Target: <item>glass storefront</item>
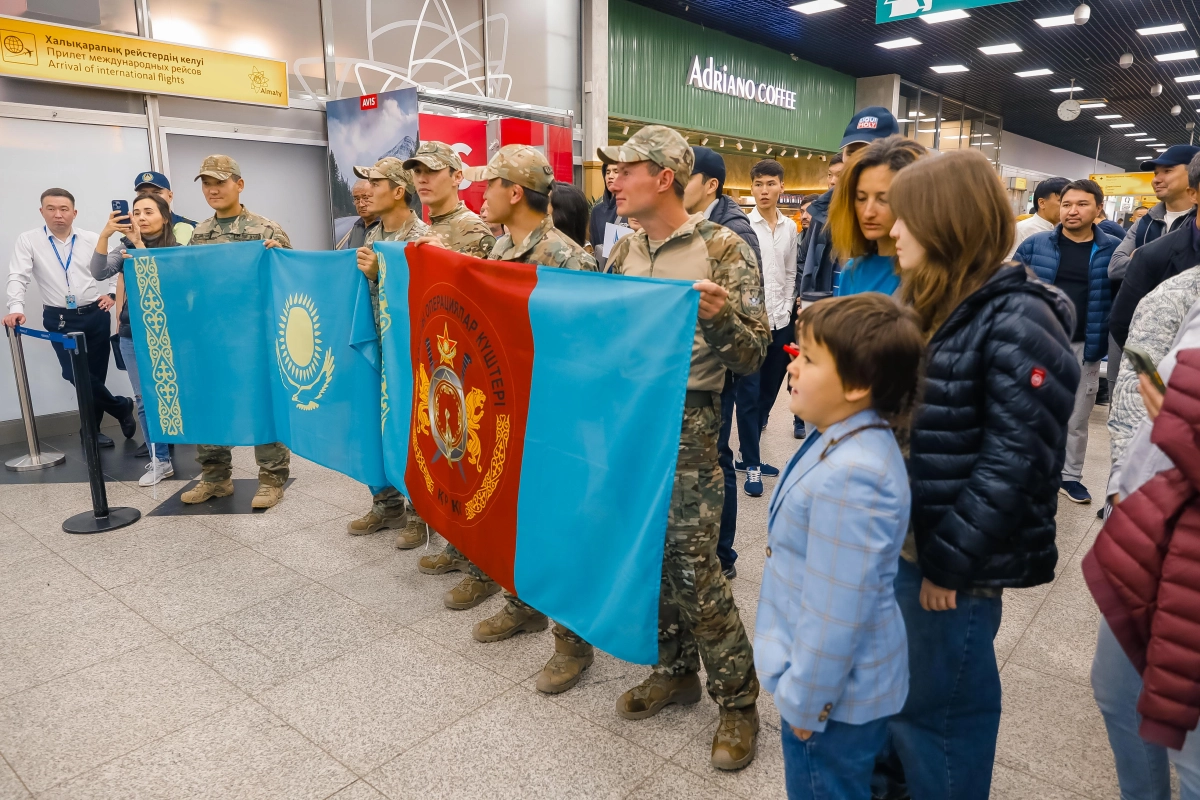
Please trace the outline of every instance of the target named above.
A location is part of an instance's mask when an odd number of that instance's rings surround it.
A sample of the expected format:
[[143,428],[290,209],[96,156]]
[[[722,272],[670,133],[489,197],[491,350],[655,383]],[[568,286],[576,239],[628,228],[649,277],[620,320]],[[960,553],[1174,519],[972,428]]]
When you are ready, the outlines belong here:
[[943,152],[970,148],[977,149],[999,168],[1000,144],[1003,121],[1001,117],[913,84],[901,81],[899,105],[897,116],[903,134],[915,139],[927,147]]

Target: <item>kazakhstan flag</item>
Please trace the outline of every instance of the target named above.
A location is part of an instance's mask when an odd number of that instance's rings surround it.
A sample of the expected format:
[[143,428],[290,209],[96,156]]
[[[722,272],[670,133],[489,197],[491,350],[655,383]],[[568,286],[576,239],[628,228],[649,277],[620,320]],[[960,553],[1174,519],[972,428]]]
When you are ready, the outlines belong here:
[[264,247],[259,241],[232,244],[141,250],[125,260],[126,284],[150,439],[156,442],[249,445],[281,441],[299,455],[373,486],[386,484],[380,430],[381,389],[377,337],[366,278],[357,270],[354,251],[306,252]]

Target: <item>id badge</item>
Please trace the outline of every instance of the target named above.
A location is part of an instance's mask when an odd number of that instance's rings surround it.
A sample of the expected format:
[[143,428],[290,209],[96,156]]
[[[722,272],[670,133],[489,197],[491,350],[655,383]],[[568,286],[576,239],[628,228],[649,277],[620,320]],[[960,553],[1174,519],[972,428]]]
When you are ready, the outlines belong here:
[[65,298],[66,304],[66,308],[70,310],[78,309],[77,308],[76,296],[73,294],[67,294]]

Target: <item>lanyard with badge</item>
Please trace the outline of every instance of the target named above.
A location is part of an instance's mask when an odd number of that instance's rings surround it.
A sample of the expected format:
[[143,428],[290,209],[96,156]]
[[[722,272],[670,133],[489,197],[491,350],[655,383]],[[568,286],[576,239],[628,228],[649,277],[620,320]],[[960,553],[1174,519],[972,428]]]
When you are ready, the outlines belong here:
[[58,250],[53,236],[49,234],[48,229],[44,225],[44,231],[58,261],[64,272],[64,276],[67,286],[67,292],[65,296],[65,308],[72,310],[77,308],[76,298],[70,287],[69,276],[69,269],[72,261],[74,246],[78,234],[72,234],[68,256],[66,262],[64,263]]

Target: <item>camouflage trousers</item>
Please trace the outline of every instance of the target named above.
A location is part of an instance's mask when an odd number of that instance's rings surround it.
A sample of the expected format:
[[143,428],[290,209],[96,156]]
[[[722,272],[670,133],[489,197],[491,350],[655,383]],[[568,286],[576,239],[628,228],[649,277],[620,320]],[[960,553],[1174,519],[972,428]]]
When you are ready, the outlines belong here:
[[[406,504],[403,495],[391,486],[386,486],[373,494],[373,502],[372,511],[381,518],[396,517],[404,514]],[[414,517],[410,516],[410,520]]]
[[[589,651],[593,648],[587,641],[560,623],[556,622],[553,631],[556,638],[573,646],[578,651],[576,655],[583,655],[583,651]],[[508,611],[515,615],[521,614],[536,615],[541,613],[506,590],[503,592]]]
[[443,552],[452,559],[460,559],[467,562],[469,566],[469,573],[478,580],[483,581],[490,581],[491,579],[475,564],[471,561],[463,554],[451,543],[447,540],[445,547]]
[[743,625],[728,582],[722,573],[716,552],[724,489],[723,475],[717,463],[717,440],[720,422],[719,408],[686,408],[668,520],[664,552],[659,615],[659,663],[655,671],[678,676],[698,672],[701,656],[707,671],[707,693],[725,710],[754,707],[759,690],[751,643]]
[[[290,473],[290,450],[280,442],[256,445],[254,448],[256,461],[259,467],[259,481],[267,486],[282,487],[286,482]],[[202,480],[210,482],[222,482],[232,477],[232,448],[227,446],[197,444],[197,461],[202,469]]]

